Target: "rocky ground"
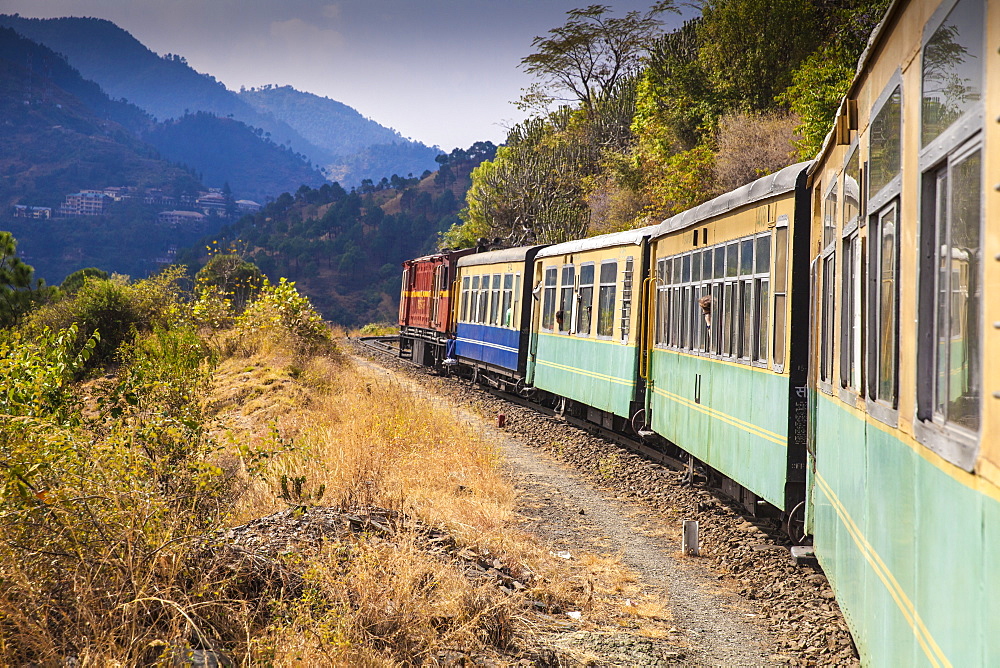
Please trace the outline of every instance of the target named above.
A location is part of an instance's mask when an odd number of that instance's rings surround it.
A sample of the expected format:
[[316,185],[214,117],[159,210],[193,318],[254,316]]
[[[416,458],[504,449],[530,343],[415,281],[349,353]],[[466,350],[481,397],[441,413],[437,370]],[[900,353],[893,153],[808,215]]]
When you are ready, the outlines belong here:
[[[509,469],[519,488],[526,529],[546,539],[561,553],[618,554],[624,564],[637,571],[646,594],[665,597],[674,627],[663,642],[628,633],[610,634],[567,629],[554,642],[572,645],[593,665],[770,665],[853,666],[859,663],[845,622],[824,575],[816,566],[796,566],[790,558],[787,541],[767,522],[752,521],[736,507],[697,485],[686,487],[680,474],[563,422],[497,398],[461,380],[441,377],[356,346],[353,350],[441,396],[465,418],[493,431],[500,431]],[[699,521],[701,557],[684,557],[679,552],[681,520]],[[494,427],[501,412],[506,420],[502,431]]]

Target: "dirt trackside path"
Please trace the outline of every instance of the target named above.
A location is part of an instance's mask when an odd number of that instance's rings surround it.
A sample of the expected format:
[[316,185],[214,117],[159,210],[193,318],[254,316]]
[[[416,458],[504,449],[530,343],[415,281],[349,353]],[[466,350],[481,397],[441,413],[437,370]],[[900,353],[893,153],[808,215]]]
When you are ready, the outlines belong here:
[[[560,463],[546,453],[528,445],[527,440],[499,428],[478,414],[484,408],[466,396],[469,387],[456,388],[455,382],[397,368],[395,364],[386,362],[400,383],[419,385],[424,392],[434,392],[455,416],[501,448],[506,467],[519,492],[519,506],[524,530],[535,535],[561,557],[571,559],[605,558],[627,568],[634,580],[621,596],[621,607],[635,609],[640,620],[643,610],[659,610],[659,617],[668,621],[659,628],[668,628],[667,634],[620,621],[620,630],[587,624],[588,611],[581,612],[575,625],[566,617],[560,631],[549,636],[546,641],[586,665],[785,666],[789,658],[778,654],[774,639],[760,622],[759,609],[751,609],[749,602],[735,595],[699,558],[681,556],[679,546],[680,526],[666,526],[663,517],[651,514],[647,508],[602,489],[578,471]],[[538,421],[529,429],[547,432],[556,440],[565,424],[513,406],[506,416],[524,430],[526,421]],[[371,367],[372,362],[357,357],[358,364]]]

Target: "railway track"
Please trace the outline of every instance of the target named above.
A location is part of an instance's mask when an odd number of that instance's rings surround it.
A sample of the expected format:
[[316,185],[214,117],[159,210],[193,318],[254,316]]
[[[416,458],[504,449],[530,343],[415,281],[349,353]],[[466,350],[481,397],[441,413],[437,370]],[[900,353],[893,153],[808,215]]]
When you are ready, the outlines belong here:
[[[624,447],[652,461],[678,471],[688,469],[689,465],[681,460],[666,454],[642,442],[629,436],[572,416],[562,415],[557,411],[514,393],[508,392],[485,383],[478,383],[479,388],[502,400],[530,409],[547,416],[562,419],[567,423]],[[391,355],[397,360],[419,368],[429,368],[398,355],[398,336],[380,336],[362,337],[355,339],[363,346],[380,354]]]

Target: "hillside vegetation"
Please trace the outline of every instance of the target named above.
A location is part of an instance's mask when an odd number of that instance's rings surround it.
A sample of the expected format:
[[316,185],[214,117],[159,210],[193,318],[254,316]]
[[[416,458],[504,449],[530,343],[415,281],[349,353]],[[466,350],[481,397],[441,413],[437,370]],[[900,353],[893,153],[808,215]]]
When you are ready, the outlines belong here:
[[307,300],[286,280],[256,286],[246,301],[208,281],[184,290],[177,268],[140,282],[92,275],[75,292],[30,312],[18,327],[0,333],[0,568],[0,663],[7,665],[400,665],[422,656],[505,664],[530,644],[537,613],[596,607],[622,617],[621,594],[604,562],[565,562],[519,532],[512,485],[501,476],[496,447],[429,398],[346,358]]
[[566,23],[533,40],[533,52],[522,58],[522,68],[537,79],[518,102],[533,115],[511,129],[495,160],[485,162],[474,172],[463,220],[441,239],[445,246],[466,246],[481,237],[502,239],[505,244],[546,243],[651,224],[818,152],[870,33],[888,6],[888,0],[875,2],[819,0],[703,0],[701,16],[664,35],[660,19],[676,5],[667,0],[646,11],[614,16],[605,4],[569,11]]
[[205,238],[200,245],[178,256],[178,261],[192,268],[202,266],[217,249],[234,252],[257,264],[269,277],[286,276],[295,281],[326,318],[344,326],[359,326],[368,322],[395,321],[398,306],[400,262],[433,250],[440,234],[460,221],[458,217],[469,182],[469,174],[479,163],[495,155],[496,148],[486,141],[438,158],[439,172],[411,178],[394,175],[375,183],[366,180],[360,188],[348,192],[335,183],[316,188],[302,187],[293,195],[286,192],[259,212],[223,229],[220,235]]

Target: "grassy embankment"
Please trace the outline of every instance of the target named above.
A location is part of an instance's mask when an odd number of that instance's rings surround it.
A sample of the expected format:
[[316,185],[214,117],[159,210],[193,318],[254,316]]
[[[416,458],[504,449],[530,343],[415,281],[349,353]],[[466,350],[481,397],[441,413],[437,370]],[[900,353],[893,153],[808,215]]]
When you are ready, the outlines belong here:
[[[331,335],[305,299],[286,283],[268,287],[240,314],[218,293],[186,294],[178,288],[178,274],[131,284],[118,279],[88,282],[75,296],[35,312],[20,329],[0,334],[0,663],[50,665],[75,657],[79,665],[135,665],[176,661],[195,652],[220,652],[238,664],[331,665],[434,663],[444,656],[484,656],[508,654],[538,630],[537,602],[564,610],[609,607],[627,584],[606,560],[563,562],[516,529],[514,490],[499,472],[497,450],[445,411],[381,373],[356,365],[339,352]],[[346,531],[316,542],[300,532],[319,505],[350,515],[395,518],[387,531]],[[270,549],[250,550],[225,531],[280,510],[291,533],[259,537]],[[511,593],[486,578],[470,578],[459,550],[498,559],[501,570],[527,586]],[[451,549],[428,549],[429,526],[446,539]]]

